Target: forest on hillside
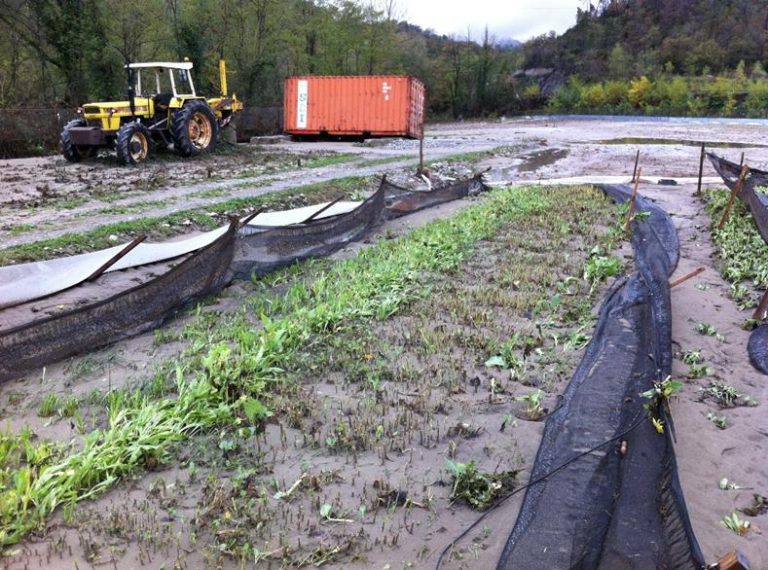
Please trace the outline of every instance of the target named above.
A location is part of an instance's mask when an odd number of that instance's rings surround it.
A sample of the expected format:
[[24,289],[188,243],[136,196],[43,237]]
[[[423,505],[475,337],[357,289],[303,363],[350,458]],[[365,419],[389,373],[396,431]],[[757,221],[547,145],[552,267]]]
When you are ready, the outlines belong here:
[[[403,0],[101,0],[0,0],[0,108],[37,107],[74,107],[88,101],[126,98],[126,75],[122,65],[129,61],[178,60],[188,57],[195,65],[195,83],[202,94],[218,92],[217,62],[222,57],[228,62],[230,88],[250,106],[280,105],[284,78],[296,74],[350,75],[363,74],[411,74],[426,84],[430,117],[474,117],[545,111],[553,112],[768,116],[766,31],[768,27],[768,0],[584,0],[575,3],[576,25],[559,36],[552,33],[533,38],[517,49],[488,35],[445,37],[402,21]],[[537,71],[529,75],[515,73],[523,68]]]
[[577,24],[560,36],[550,34],[535,38],[524,45],[526,67],[555,67],[563,70],[569,75],[577,74],[584,81],[599,81],[607,79],[626,79],[634,76],[655,75],[663,72],[689,76],[706,75],[735,69],[742,60],[748,69],[757,63],[766,64],[766,32],[768,25],[768,0],[594,0],[577,9]]
[[509,96],[511,75],[521,62],[522,52],[498,48],[487,33],[479,37],[447,38],[399,21],[398,0],[63,0],[0,0],[0,107],[77,106],[87,101],[126,98],[125,62],[180,60],[187,56],[194,64],[197,90],[210,95],[218,92],[218,59],[227,60],[230,89],[252,106],[281,105],[283,79],[298,74],[354,75],[359,74],[412,74],[425,82],[432,115],[476,116],[493,112],[513,112],[520,102]]

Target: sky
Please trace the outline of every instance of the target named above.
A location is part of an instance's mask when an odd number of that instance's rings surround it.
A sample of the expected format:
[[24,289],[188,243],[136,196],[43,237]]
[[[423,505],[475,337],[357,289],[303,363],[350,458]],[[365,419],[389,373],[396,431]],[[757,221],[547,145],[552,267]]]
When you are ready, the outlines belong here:
[[426,29],[431,29],[440,34],[466,37],[468,27],[473,40],[480,41],[487,24],[490,34],[498,41],[510,38],[523,41],[553,30],[559,34],[575,24],[577,7],[583,6],[583,2],[577,0],[401,0],[398,3],[399,18]]

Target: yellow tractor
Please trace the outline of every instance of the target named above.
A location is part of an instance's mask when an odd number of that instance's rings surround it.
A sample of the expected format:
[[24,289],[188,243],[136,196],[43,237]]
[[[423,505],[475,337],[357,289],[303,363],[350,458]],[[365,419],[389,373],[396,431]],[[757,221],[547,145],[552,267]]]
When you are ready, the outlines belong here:
[[223,59],[219,64],[221,87],[221,96],[207,99],[196,94],[191,74],[193,64],[189,62],[165,62],[131,63],[125,66],[128,73],[128,101],[89,103],[78,109],[79,118],[67,123],[60,136],[62,154],[71,163],[95,155],[99,148],[115,148],[120,164],[138,164],[147,158],[155,144],[171,147],[179,156],[188,157],[214,151],[221,130],[231,121],[233,114],[243,109],[243,103],[234,96],[227,97],[226,68]]

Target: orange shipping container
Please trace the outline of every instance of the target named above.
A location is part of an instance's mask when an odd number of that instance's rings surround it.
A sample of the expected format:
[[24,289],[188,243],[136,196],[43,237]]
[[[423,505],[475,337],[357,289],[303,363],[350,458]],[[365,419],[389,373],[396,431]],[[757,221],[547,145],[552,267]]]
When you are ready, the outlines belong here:
[[425,93],[423,84],[416,78],[405,76],[300,76],[287,78],[285,82],[284,99],[284,131],[293,135],[389,136],[420,137],[424,118],[424,107]]

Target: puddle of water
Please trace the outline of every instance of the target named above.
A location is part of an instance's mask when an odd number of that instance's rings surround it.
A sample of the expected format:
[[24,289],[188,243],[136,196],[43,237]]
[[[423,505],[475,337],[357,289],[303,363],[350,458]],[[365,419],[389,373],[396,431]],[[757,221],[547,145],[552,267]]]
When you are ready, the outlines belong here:
[[637,137],[623,137],[590,142],[585,142],[580,144],[630,145],[678,145],[693,146],[700,147],[702,143],[708,148],[743,148],[768,147],[768,145],[753,143],[725,142],[707,141],[700,141],[680,139],[651,138]]
[[568,155],[568,150],[564,149],[555,148],[551,149],[546,149],[529,154],[522,157],[522,162],[517,170],[520,172],[533,172],[544,166],[552,164],[564,158]]

